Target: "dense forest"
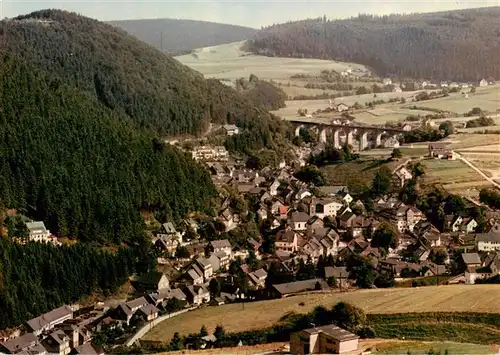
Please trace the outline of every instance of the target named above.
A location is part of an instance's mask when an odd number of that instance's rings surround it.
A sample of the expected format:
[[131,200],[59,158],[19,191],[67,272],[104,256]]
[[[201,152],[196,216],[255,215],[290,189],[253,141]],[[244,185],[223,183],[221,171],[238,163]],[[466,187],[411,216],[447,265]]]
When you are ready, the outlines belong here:
[[145,248],[137,248],[121,247],[114,253],[102,251],[87,244],[81,244],[71,247],[54,247],[50,245],[35,243],[22,246],[0,238],[0,329],[19,325],[32,318],[66,303],[71,303],[80,299],[82,295],[88,295],[96,291],[104,293],[115,292],[128,278],[134,271],[146,271],[154,266],[154,259],[144,253]]
[[[104,23],[72,13],[56,10],[45,10],[1,22],[0,45],[4,50],[22,57],[37,68],[48,72],[65,83],[87,93],[126,120],[131,121],[161,136],[183,134],[198,134],[204,131],[210,122],[221,123],[245,120],[246,129],[255,129],[257,134],[268,127],[276,124],[273,118],[254,109],[256,105],[250,97],[238,94],[235,90],[216,80],[205,80],[201,74],[181,64],[177,61],[120,30]],[[269,145],[269,141],[260,140],[258,145]]]
[[164,216],[177,219],[194,210],[210,212],[210,200],[216,194],[207,172],[182,153],[159,141],[143,129],[121,119],[119,115],[59,80],[40,72],[19,58],[6,56],[0,68],[0,200],[4,207],[20,209],[35,219],[43,220],[54,234],[74,236],[84,241],[113,242],[129,241],[141,234],[143,226],[139,214],[140,209],[160,211]]
[[500,79],[500,67],[497,62],[500,55],[500,7],[485,8],[421,14],[378,16],[365,15],[343,20],[330,20],[326,18],[311,19],[272,26],[259,31],[249,45],[251,50],[257,53],[272,56],[284,56],[341,60],[367,65],[380,75],[433,79],[464,81],[473,81],[491,77]]
[[198,48],[206,47],[229,43],[250,39],[257,31],[256,29],[240,26],[201,21],[178,19],[144,19],[140,20],[133,20],[111,21],[107,23],[120,28],[135,36],[146,43],[171,55],[176,55],[188,52]]

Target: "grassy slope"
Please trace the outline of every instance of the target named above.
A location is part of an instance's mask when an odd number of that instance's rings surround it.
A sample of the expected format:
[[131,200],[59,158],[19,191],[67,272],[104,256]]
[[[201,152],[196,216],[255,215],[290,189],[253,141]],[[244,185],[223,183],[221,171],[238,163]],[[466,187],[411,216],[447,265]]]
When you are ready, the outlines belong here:
[[[206,326],[210,333],[217,324],[222,324],[228,332],[234,332],[269,327],[276,323],[283,315],[289,312],[308,312],[318,305],[331,306],[342,300],[350,302],[361,307],[368,313],[432,312],[438,311],[447,312],[485,312],[500,313],[500,289],[494,285],[456,285],[448,286],[401,289],[362,290],[346,293],[333,293],[302,295],[288,298],[256,302],[245,304],[231,304],[218,307],[209,307],[187,313],[161,323],[145,336],[145,340],[170,340],[174,332],[185,334],[199,331],[202,325]],[[300,302],[304,302],[305,306],[299,306]]]

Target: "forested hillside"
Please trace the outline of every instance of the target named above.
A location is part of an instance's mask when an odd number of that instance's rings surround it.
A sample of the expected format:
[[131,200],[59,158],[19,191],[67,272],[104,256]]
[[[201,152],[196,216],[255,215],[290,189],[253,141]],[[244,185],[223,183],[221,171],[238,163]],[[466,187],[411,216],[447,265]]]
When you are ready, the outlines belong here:
[[106,294],[116,291],[128,278],[134,272],[147,271],[153,259],[144,258],[139,248],[122,247],[114,254],[102,251],[87,244],[81,244],[71,247],[58,247],[37,243],[22,246],[0,238],[0,329],[17,326],[32,318],[62,305],[72,303],[79,300],[83,295],[89,295],[96,291]]
[[380,75],[389,76],[393,75],[405,77],[463,81],[473,81],[491,77],[500,79],[500,67],[497,62],[500,55],[500,6],[486,8],[422,14],[381,16],[361,15],[355,18],[343,20],[328,20],[326,17],[272,26],[259,31],[249,45],[254,52],[264,55],[330,59],[359,63],[369,66]]
[[67,84],[86,92],[126,120],[132,121],[160,136],[191,133],[198,134],[208,127],[208,122],[226,123],[229,116],[234,120],[243,119],[248,121],[258,132],[273,124],[269,115],[261,115],[253,112],[254,103],[248,98],[237,94],[235,90],[230,88],[216,80],[204,80],[202,75],[146,44],[109,25],[72,13],[55,10],[44,10],[11,20],[4,21],[0,41],[6,50],[23,57],[27,62],[58,77]]
[[77,90],[27,64],[20,57],[5,56],[0,67],[0,201],[3,207],[20,209],[35,219],[43,220],[52,232],[60,236],[66,235],[76,237],[83,241],[112,242],[130,241],[141,235],[143,228],[139,213],[141,209],[157,212],[169,218],[179,219],[188,212],[197,210],[210,212],[210,200],[216,194],[207,172],[187,157],[173,148],[160,142],[146,131],[129,122],[124,121],[119,115]]
[[134,20],[112,21],[107,23],[120,28],[135,36],[142,41],[149,44],[154,47],[172,55],[176,55],[188,52],[198,48],[212,46],[249,39],[258,31],[252,28],[240,26],[202,21],[171,19],[146,19],[142,20]]

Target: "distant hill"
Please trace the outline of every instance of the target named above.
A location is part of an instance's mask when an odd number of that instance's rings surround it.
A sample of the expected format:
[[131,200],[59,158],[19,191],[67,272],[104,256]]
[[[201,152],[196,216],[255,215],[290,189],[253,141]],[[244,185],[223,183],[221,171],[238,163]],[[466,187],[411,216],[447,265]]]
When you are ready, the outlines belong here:
[[108,23],[124,30],[156,48],[172,55],[182,54],[198,48],[212,46],[249,39],[259,30],[247,27],[209,22],[201,21],[173,19],[147,19],[145,20],[134,20],[112,21]]
[[250,49],[255,53],[272,56],[283,56],[330,59],[359,63],[369,66],[380,75],[460,81],[474,81],[491,77],[500,79],[500,67],[497,62],[500,57],[500,7],[485,8],[432,13],[382,16],[360,15],[355,18],[340,20],[330,20],[326,18],[311,19],[272,26],[258,32],[250,45]]

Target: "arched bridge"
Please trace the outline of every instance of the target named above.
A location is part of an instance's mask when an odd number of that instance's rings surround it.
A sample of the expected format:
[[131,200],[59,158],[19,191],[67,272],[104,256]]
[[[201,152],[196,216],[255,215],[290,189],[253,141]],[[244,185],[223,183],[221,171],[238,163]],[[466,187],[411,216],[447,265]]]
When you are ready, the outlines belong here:
[[336,120],[330,120],[320,119],[320,120],[308,118],[298,118],[296,119],[287,120],[292,124],[296,136],[300,135],[300,128],[315,127],[318,132],[320,142],[326,143],[329,137],[333,139],[333,143],[336,148],[341,148],[340,137],[342,132],[346,137],[346,143],[350,145],[354,145],[354,134],[358,134],[359,144],[359,150],[361,151],[367,148],[371,139],[377,147],[382,144],[382,137],[387,136],[397,138],[405,132],[403,129],[395,128],[391,127],[373,126],[346,123],[344,124],[340,123]]

